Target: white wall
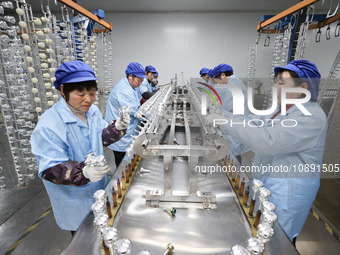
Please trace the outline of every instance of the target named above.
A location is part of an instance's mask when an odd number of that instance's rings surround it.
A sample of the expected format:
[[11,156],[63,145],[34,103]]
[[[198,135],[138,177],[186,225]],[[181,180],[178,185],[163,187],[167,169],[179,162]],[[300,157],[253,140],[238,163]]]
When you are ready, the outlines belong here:
[[169,82],[176,72],[179,77],[182,71],[186,80],[191,77],[199,77],[199,70],[203,67],[211,68],[223,62],[230,64],[239,76],[246,76],[248,53],[248,46],[254,42],[257,36],[256,27],[261,15],[253,14],[247,14],[247,20],[240,18],[241,14],[223,13],[164,13],[160,14],[144,13],[140,14],[114,13],[107,13],[105,20],[112,23],[113,31],[113,37],[114,57],[113,61],[114,73],[118,75],[117,80],[123,75],[126,67],[129,62],[134,61],[140,62],[143,66],[150,65],[154,65],[159,72],[160,76],[159,79],[161,84]]
[[[328,26],[321,28],[321,36],[319,44],[315,42],[316,33],[318,32],[318,29],[308,31],[306,43],[305,59],[308,59],[316,64],[323,78],[327,78],[328,74],[340,49],[340,36],[335,37],[335,27],[338,22],[334,22],[330,28],[330,40],[327,40],[325,35],[327,27]],[[337,77],[340,78],[340,72],[338,72]]]
[[[258,35],[255,29],[264,13],[106,13],[105,21],[112,23],[113,31],[112,35],[114,56],[113,63],[114,83],[125,75],[124,71],[129,62],[136,61],[144,66],[152,64],[160,73],[160,84],[168,83],[176,72],[181,82],[181,75],[183,71],[185,80],[199,76],[198,72],[203,67],[211,68],[223,62],[232,65],[235,73],[240,77],[247,77],[248,47],[254,43]],[[340,47],[340,37],[334,39],[334,26],[332,26],[331,35],[331,40],[325,41],[325,27],[319,44],[315,43],[315,31],[309,31],[305,58],[317,64],[323,77],[326,77]],[[271,47],[263,47],[264,40],[267,35],[261,35],[258,48],[257,68],[256,77],[268,77],[270,70],[273,44],[275,35],[271,35]]]

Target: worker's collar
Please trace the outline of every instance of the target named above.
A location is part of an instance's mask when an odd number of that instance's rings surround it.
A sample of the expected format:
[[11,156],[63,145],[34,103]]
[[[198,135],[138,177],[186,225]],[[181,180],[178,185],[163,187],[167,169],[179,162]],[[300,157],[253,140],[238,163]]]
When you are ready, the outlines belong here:
[[[64,98],[62,97],[59,102],[59,109],[60,115],[64,122],[65,123],[71,123],[78,122],[78,118],[73,114],[71,110],[68,106]],[[86,112],[92,116],[95,112],[95,110],[93,106],[91,106],[88,112]]]
[[233,80],[233,79],[237,78],[237,76],[233,74],[231,76],[227,76],[228,80],[227,84],[230,84]]

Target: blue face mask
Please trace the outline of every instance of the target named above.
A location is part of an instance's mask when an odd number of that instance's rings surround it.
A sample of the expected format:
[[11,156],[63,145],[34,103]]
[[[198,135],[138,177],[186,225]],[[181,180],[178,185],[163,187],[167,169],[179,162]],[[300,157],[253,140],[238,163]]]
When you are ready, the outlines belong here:
[[155,79],[152,79],[153,82],[157,82],[157,79],[153,78]]

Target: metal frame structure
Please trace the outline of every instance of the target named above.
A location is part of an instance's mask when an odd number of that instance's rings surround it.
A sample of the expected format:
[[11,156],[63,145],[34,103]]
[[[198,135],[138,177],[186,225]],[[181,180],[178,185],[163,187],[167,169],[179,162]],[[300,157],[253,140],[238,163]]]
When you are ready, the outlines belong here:
[[259,32],[264,32],[261,30],[267,26],[280,20],[285,17],[298,11],[305,8],[310,5],[314,3],[320,1],[318,0],[304,0],[282,12],[271,18],[265,21],[259,23],[257,30]]
[[[198,164],[200,156],[212,160],[218,160],[223,158],[228,152],[228,147],[227,143],[221,134],[212,127],[206,125],[204,118],[201,114],[200,101],[200,93],[197,88],[189,88],[173,84],[156,93],[155,102],[151,102],[152,105],[158,105],[157,101],[169,99],[168,103],[162,110],[161,114],[157,116],[150,116],[154,111],[143,113],[149,120],[144,125],[134,143],[134,149],[137,154],[145,158],[156,156],[163,156],[164,184],[164,190],[148,190],[146,194],[146,201],[152,206],[158,207],[163,204],[167,206],[175,202],[177,207],[188,207],[188,203],[203,203],[201,208],[213,208],[216,201],[215,195],[210,191],[197,191],[198,174],[195,168]],[[188,158],[186,170],[188,171],[187,190],[173,190],[173,159],[176,157]],[[179,143],[175,136],[176,130],[179,128],[183,129],[186,137]],[[192,139],[192,135],[199,138],[196,140]],[[167,97],[161,94],[167,94]]]
[[95,15],[90,12],[81,6],[74,2],[70,0],[59,0],[57,1],[73,9],[87,17],[94,21],[103,26],[107,29],[111,31],[112,31],[112,27],[111,23],[106,22],[102,20]]
[[[266,27],[276,22],[288,17],[294,13],[308,7],[310,5],[314,3],[320,1],[318,0],[304,0],[288,9],[266,20],[262,21],[260,21],[258,26],[257,29],[258,32],[267,34],[271,34],[280,32],[280,29],[263,29]],[[336,21],[340,20],[340,14],[335,15],[334,13],[334,15],[315,15],[313,20],[318,22],[309,26],[308,29],[309,30],[320,28],[330,24]],[[319,20],[321,16],[325,19],[319,21],[315,18],[319,17]]]
[[[319,28],[319,30],[317,33],[316,42],[320,42],[320,35],[321,33],[320,28],[328,25],[326,35],[327,41],[330,37],[330,24],[340,19],[340,14],[336,15],[339,5],[338,5],[333,13],[331,12],[332,5],[326,15],[314,15],[314,6],[312,5],[320,0],[304,0],[299,3],[276,15],[266,20],[260,22],[257,28],[257,32],[271,34],[276,33],[280,33],[282,28],[293,21],[292,20],[294,17],[294,24],[293,29],[291,33],[291,38],[287,63],[293,60],[302,58],[304,51],[304,47],[306,36],[306,31],[309,30]],[[263,29],[276,22],[279,22],[279,25],[277,29]],[[339,34],[340,21],[336,29],[336,38]],[[290,16],[290,20],[289,22],[282,20],[285,18],[289,18]],[[315,24],[309,24],[314,21],[319,21]],[[309,13],[311,8],[313,12],[311,16]],[[292,16],[293,13],[295,17]]]

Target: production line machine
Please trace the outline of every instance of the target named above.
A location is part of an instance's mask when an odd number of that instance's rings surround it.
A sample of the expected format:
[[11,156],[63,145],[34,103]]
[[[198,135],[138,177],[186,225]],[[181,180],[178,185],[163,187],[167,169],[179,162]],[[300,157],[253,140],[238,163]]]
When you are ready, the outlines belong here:
[[[139,126],[140,131],[133,144],[133,148],[136,153],[145,159],[157,156],[162,156],[163,160],[159,170],[163,169],[164,179],[164,188],[160,190],[148,190],[146,194],[146,201],[153,206],[158,207],[160,203],[166,206],[187,207],[188,203],[194,204],[200,203],[203,208],[210,209],[216,204],[216,197],[214,193],[207,190],[197,191],[198,173],[195,168],[199,165],[199,158],[214,160],[219,160],[225,157],[228,151],[228,144],[219,131],[212,127],[207,125],[205,119],[201,114],[200,93],[196,88],[172,85],[165,88],[156,94],[154,98],[142,105],[139,110],[147,119],[143,126]],[[175,157],[179,157],[185,162],[186,166],[184,170],[187,177],[187,187],[183,190],[173,190],[173,183],[177,181],[173,177],[173,162]]]
[[[139,116],[143,120],[138,127],[137,134],[126,153],[131,159],[131,164],[119,166],[105,190],[97,191],[92,211],[80,227],[69,246],[65,249],[64,254],[169,254],[299,254],[276,222],[275,206],[267,201],[270,193],[259,180],[251,183],[252,195],[250,204],[242,195],[249,193],[249,178],[243,173],[235,173],[239,168],[238,160],[229,153],[228,145],[220,131],[208,124],[206,117],[202,112],[202,94],[195,84],[178,86],[175,78],[170,85],[162,88],[152,97],[140,107],[135,116]],[[219,108],[211,101],[207,101],[207,113],[219,113]],[[206,169],[213,166],[222,169],[237,169],[231,173],[221,171],[207,172]],[[256,218],[253,212],[258,208]]]

